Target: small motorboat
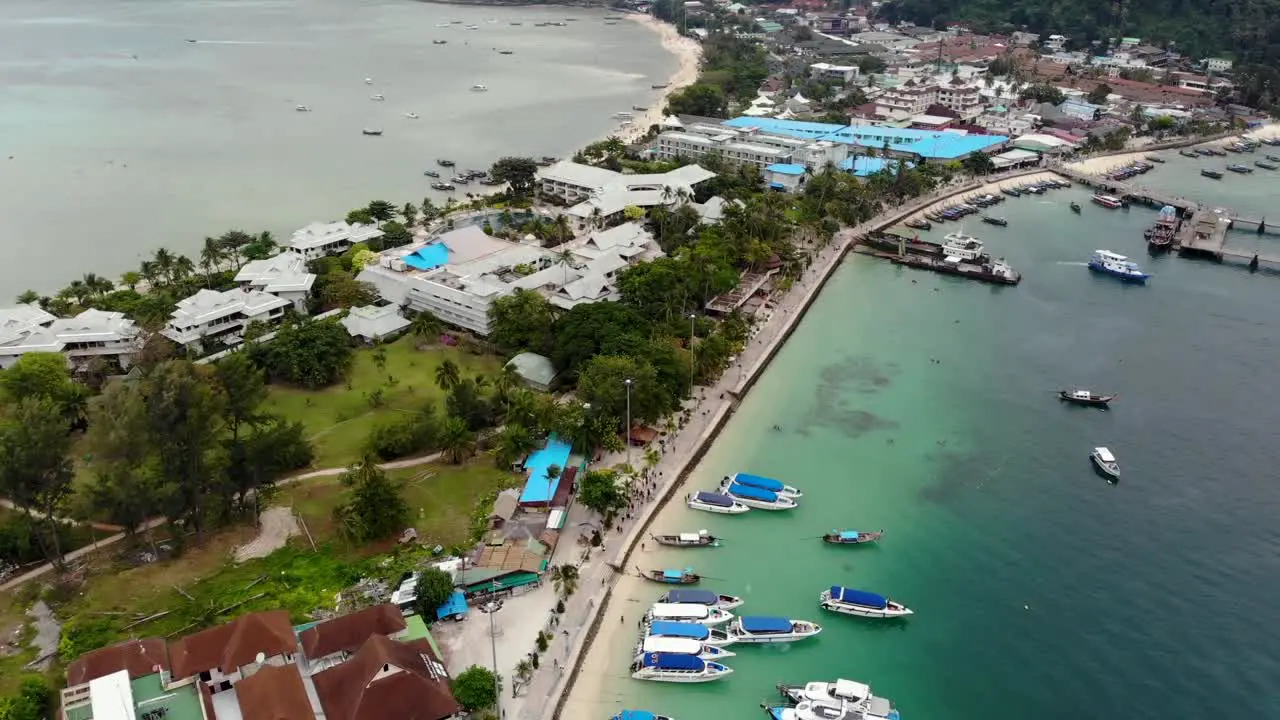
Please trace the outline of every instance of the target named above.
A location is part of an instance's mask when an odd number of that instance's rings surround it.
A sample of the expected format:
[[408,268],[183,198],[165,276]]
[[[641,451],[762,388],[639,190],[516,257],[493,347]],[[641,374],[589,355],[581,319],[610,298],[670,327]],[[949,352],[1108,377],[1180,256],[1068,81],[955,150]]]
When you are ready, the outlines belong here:
[[438,40],[438,39],[431,42],[435,45],[442,45],[447,44],[447,40]]
[[465,185],[470,183],[470,179],[468,177],[461,175],[451,177],[450,182],[456,185]]
[[1206,177],[1212,179],[1219,180],[1223,179],[1224,175],[1222,172],[1217,171],[1209,169],[1201,169],[1200,172],[1201,176]]
[[750,508],[746,505],[724,494],[707,492],[697,492],[686,495],[686,505],[691,509],[721,514],[739,514],[747,512]]
[[439,178],[440,174],[436,171],[428,169],[423,171],[423,175],[429,177],[435,178]]
[[[800,685],[779,684],[777,688],[782,697],[792,703],[823,703],[839,705],[866,714],[866,720],[895,717],[893,703],[887,699],[873,695],[869,686],[862,683],[844,679],[839,679],[833,682],[815,681]],[[815,717],[828,717],[828,715],[820,714]]]
[[480,84],[476,84],[471,87],[472,92],[484,92],[488,90],[487,86]]
[[855,530],[836,530],[835,529],[821,537],[825,543],[843,545],[855,545],[875,542],[881,539],[884,533],[884,529],[878,532],[863,532]]
[[686,568],[682,570],[644,570],[637,568],[641,576],[652,581],[667,584],[676,584],[685,585],[698,583],[702,578],[690,568]]
[[1122,207],[1123,203],[1121,199],[1113,196],[1102,194],[1096,194],[1092,197],[1092,201],[1096,204],[1109,209],[1116,209]]
[[1075,214],[1080,214],[1082,210],[1080,204],[1074,201],[1070,203],[1070,208]]
[[311,107],[304,105],[298,105],[294,108],[296,112],[311,112]]
[[1265,156],[1267,160],[1273,162],[1280,163],[1280,156],[1269,154]]
[[385,96],[381,94],[374,94],[369,98],[373,101],[385,101]]
[[783,617],[771,616],[742,616],[735,619],[726,629],[726,633],[738,643],[790,643],[814,637],[823,630],[819,624],[803,620],[794,620]]
[[[671,717],[647,711],[637,710],[623,710],[609,720],[674,720]],[[517,25],[521,23],[511,23]]]
[[1141,270],[1136,263],[1129,261],[1127,257],[1107,250],[1098,249],[1091,257],[1088,263],[1088,268],[1092,271],[1119,277],[1122,281],[1143,284],[1150,276]]
[[639,112],[644,112],[649,109],[645,106],[633,105],[632,110]]
[[1090,457],[1095,466],[1103,473],[1113,479],[1118,480],[1120,476],[1120,467],[1117,460],[1108,448],[1104,447],[1095,447],[1090,456]]
[[384,132],[380,129],[376,129],[366,128],[362,130],[362,134],[368,136],[381,136]]
[[932,225],[929,221],[919,218],[912,218],[907,220],[903,223],[906,227],[921,230],[931,230]]
[[699,683],[722,679],[732,673],[732,669],[719,663],[703,660],[697,656],[671,653],[650,653],[637,658],[631,666],[631,675],[632,679],[680,683]]
[[731,646],[734,642],[723,629],[715,628],[704,624],[687,622],[655,620],[645,623],[644,637],[676,637],[694,639],[709,645],[720,647]]
[[655,603],[643,617],[643,622],[668,622],[691,623],[708,626],[720,625],[730,621],[734,616],[725,609],[698,603]]
[[465,26],[467,30],[478,30],[478,25],[472,24]]
[[1267,170],[1275,170],[1280,169],[1280,165],[1275,164],[1264,160],[1254,161],[1254,165],[1259,168]]
[[912,615],[913,611],[886,597],[878,594],[840,586],[832,586],[819,594],[820,608],[834,612],[862,617],[885,619],[902,618]]
[[727,611],[740,607],[745,601],[740,597],[715,593],[709,590],[686,588],[678,588],[667,591],[658,599],[658,603],[683,604],[699,604],[717,608]]
[[924,212],[924,217],[928,220],[934,223],[940,223],[945,222],[946,218],[944,218],[941,214],[932,211]]
[[694,533],[682,533],[658,535],[651,534],[652,539],[661,545],[673,547],[714,547],[719,545],[716,537],[704,529]]
[[368,85],[372,85],[373,83],[373,79],[371,78],[366,77],[364,80],[364,84]]
[[1014,188],[1001,188],[1001,192],[1008,196],[1013,197],[1020,197],[1021,193],[1018,189]]
[[891,716],[872,715],[845,702],[813,701],[806,700],[801,702],[774,706],[763,704],[771,720],[898,720],[899,716],[896,712]]
[[404,118],[411,119],[419,119],[419,115],[414,112],[408,112],[404,114]]
[[1201,156],[1197,152],[1188,150],[1180,150],[1179,154],[1185,157],[1194,158],[1198,158]]
[[1007,227],[1008,223],[1006,218],[1001,217],[983,216],[982,221],[985,223],[1003,227]]
[[723,648],[708,644],[689,638],[647,636],[641,639],[636,649],[637,654],[645,653],[664,652],[693,655],[705,660],[719,661],[736,655],[736,653]]
[[1159,164],[1164,164],[1165,160],[1161,157],[1156,155],[1147,155],[1143,157],[1145,160]]
[[1247,166],[1238,163],[1228,164],[1226,170],[1240,174],[1248,174],[1253,172],[1253,169]]
[[508,50],[502,50],[498,51],[500,55],[512,55],[514,51]]
[[1060,390],[1058,393],[1060,400],[1078,405],[1098,407],[1105,407],[1118,396],[1114,394],[1104,395],[1097,394],[1087,390]]
[[771,491],[730,481],[721,487],[722,493],[748,507],[764,510],[775,511],[794,509],[799,504],[792,498],[783,496]]
[[457,164],[454,161],[446,159],[440,159],[436,161],[438,165],[444,167],[453,167]]
[[437,182],[430,185],[431,188],[440,191],[453,191],[457,188],[455,186],[449,183]]
[[803,493],[798,488],[783,483],[774,479],[743,473],[736,473],[723,479],[724,484],[735,483],[772,492],[782,497],[794,499],[802,497]]

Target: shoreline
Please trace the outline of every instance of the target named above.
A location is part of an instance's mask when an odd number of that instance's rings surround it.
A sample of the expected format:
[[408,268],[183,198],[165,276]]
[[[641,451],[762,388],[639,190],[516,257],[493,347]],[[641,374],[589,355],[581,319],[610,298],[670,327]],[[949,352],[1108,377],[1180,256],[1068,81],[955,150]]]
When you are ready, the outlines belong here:
[[679,65],[666,80],[666,85],[656,99],[656,103],[649,105],[645,111],[632,119],[632,125],[620,127],[604,138],[616,137],[631,145],[648,133],[650,127],[661,123],[665,118],[665,108],[669,95],[690,85],[697,81],[701,65],[701,45],[692,39],[680,35],[675,26],[658,20],[648,14],[624,13],[623,17],[644,27],[657,34],[662,48],[677,59]]

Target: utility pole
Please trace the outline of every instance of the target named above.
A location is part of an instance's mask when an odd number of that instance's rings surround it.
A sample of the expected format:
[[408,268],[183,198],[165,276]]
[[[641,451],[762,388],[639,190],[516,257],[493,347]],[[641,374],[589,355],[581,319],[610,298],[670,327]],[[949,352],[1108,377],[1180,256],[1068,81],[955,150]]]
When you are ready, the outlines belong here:
[[[502,720],[500,683],[496,659],[496,632],[494,622],[494,616],[501,607],[501,601],[494,599],[479,608],[489,616],[492,660],[492,671],[494,676],[495,708],[497,717]],[[496,581],[492,585],[492,591],[496,594],[498,587]]]
[[626,388],[626,462],[629,468],[631,464],[631,440],[632,436],[631,415],[631,397],[632,379],[627,377],[624,381]]
[[694,379],[695,371],[694,350],[695,328],[696,314],[691,312],[689,315],[691,326],[689,340],[690,364],[690,396],[692,401],[694,395]]

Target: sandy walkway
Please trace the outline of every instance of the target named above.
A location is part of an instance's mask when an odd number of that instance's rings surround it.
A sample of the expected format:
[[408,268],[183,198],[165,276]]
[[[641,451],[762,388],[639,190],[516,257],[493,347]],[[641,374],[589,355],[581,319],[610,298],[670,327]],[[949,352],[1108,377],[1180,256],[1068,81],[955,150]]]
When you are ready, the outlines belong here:
[[235,552],[236,563],[267,556],[285,545],[289,538],[299,533],[298,523],[290,507],[274,506],[262,511],[259,520],[259,534],[251,541],[237,548]]
[[610,134],[630,143],[644,135],[650,127],[663,121],[667,97],[672,93],[693,83],[697,80],[701,56],[701,46],[694,40],[680,35],[676,27],[670,24],[656,20],[652,16],[628,13],[625,17],[646,27],[660,35],[662,48],[679,58],[679,66],[673,75],[668,78],[666,87],[659,98],[655,99],[645,112],[633,118],[631,126],[620,126],[618,130]]

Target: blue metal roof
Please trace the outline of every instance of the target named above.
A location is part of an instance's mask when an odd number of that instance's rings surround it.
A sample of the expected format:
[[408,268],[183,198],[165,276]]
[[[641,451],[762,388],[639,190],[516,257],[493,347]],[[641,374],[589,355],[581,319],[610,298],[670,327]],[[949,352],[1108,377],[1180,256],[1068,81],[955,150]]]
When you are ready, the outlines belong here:
[[704,625],[693,623],[685,623],[665,621],[655,621],[649,625],[649,636],[679,637],[688,638],[698,640],[704,640],[710,637],[710,629]]
[[662,669],[687,670],[702,670],[705,666],[705,662],[695,655],[668,653],[649,653],[644,656],[643,663],[644,667],[656,667]]
[[775,502],[779,497],[774,493],[763,489],[740,484],[735,482],[729,486],[728,491],[731,495],[736,495],[740,497],[767,502]]
[[[898,161],[889,159],[865,156],[858,156],[847,158],[838,165],[839,169],[852,172],[856,177],[867,177],[883,170],[895,171]],[[912,163],[908,163],[907,167],[912,167]]]
[[765,169],[766,171],[780,174],[798,176],[804,174],[806,170],[805,165],[777,163],[767,166]]
[[757,633],[761,632],[770,633],[789,632],[792,628],[791,622],[786,618],[770,616],[741,616],[740,621],[742,629],[748,632]]
[[722,494],[706,492],[699,492],[695,494],[695,499],[706,504],[722,507],[729,507],[733,505],[733,500],[727,496]]
[[954,132],[891,128],[876,126],[831,124],[744,116],[726,121],[725,125],[738,128],[755,127],[767,133],[812,140],[827,140],[866,147],[883,148],[887,139],[890,150],[907,153],[914,153],[928,159],[958,159],[975,152],[989,149],[1009,141],[1007,136],[967,134]]
[[714,605],[718,602],[718,598],[717,594],[708,590],[692,589],[679,589],[669,591],[659,599],[659,602],[668,603],[686,603],[708,605]]
[[879,594],[838,586],[832,586],[830,590],[832,599],[871,608],[882,609],[887,606],[887,599]]
[[741,485],[745,485],[775,492],[783,490],[786,486],[781,482],[774,479],[743,473],[737,473],[733,478],[735,482]]
[[460,590],[455,590],[450,596],[448,600],[436,610],[436,616],[438,620],[460,614],[465,615],[468,609],[465,593]]

